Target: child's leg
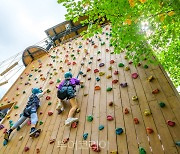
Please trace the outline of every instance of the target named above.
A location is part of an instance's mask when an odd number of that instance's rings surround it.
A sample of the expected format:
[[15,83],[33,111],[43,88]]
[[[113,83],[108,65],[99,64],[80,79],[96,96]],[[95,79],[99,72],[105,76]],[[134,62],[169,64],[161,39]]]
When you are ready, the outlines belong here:
[[72,107],[69,112],[68,117],[68,118],[72,118],[75,112],[78,107],[78,106],[77,102],[75,98],[71,98],[70,101],[70,103]]
[[62,110],[63,112],[64,108],[63,100],[58,99],[60,100],[59,101],[57,105],[56,110]]
[[30,116],[31,120],[31,128],[34,127],[34,129],[38,120],[37,111],[36,113],[32,113]]

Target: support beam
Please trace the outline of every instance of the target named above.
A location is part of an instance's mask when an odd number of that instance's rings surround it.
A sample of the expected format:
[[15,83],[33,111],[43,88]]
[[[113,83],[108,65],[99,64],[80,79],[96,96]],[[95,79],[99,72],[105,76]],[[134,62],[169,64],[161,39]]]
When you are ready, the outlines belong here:
[[1,86],[8,83],[8,81],[5,81],[1,83],[0,82],[0,86]]
[[15,62],[14,64],[9,67],[4,71],[0,74],[0,76],[3,76],[5,74],[17,65],[18,65],[18,62]]

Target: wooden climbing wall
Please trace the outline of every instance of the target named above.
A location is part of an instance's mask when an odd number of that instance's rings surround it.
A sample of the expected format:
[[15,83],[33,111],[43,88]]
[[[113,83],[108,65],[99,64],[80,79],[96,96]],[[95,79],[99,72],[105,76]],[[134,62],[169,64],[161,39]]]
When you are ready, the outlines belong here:
[[[33,87],[41,87],[44,89],[49,89],[51,92],[47,94],[41,100],[41,106],[38,112],[39,121],[37,127],[42,129],[41,135],[37,138],[32,139],[29,136],[30,125],[26,124],[18,131],[14,131],[10,137],[10,141],[7,146],[0,145],[0,154],[4,154],[37,153],[38,148],[42,154],[55,154],[68,154],[75,153],[73,154],[95,153],[90,145],[98,143],[102,154],[108,153],[131,154],[138,154],[140,146],[145,150],[147,154],[151,153],[156,154],[173,154],[180,153],[180,147],[176,146],[175,142],[180,141],[180,99],[177,92],[161,66],[146,65],[146,60],[139,66],[135,67],[129,61],[125,59],[125,53],[117,54],[113,54],[113,47],[109,45],[110,31],[109,26],[106,26],[102,35],[96,36],[88,40],[82,40],[80,37],[56,48],[51,50],[49,54],[35,61],[29,65],[3,98],[1,104],[15,103],[19,108],[13,109],[9,112],[10,118],[3,121],[4,129],[0,130],[0,142],[3,143],[3,132],[5,128],[9,128],[9,120],[16,122],[26,103]],[[79,78],[83,83],[78,91],[77,100],[81,111],[74,116],[79,118],[79,123],[76,128],[64,127],[64,121],[66,120],[70,106],[67,101],[64,114],[58,115],[56,111],[57,99],[56,95],[57,91],[58,80],[63,80],[64,72],[68,71],[70,68],[75,77],[81,69],[82,73]],[[124,132],[119,135],[115,133],[117,128],[122,128]],[[170,126],[166,123],[169,119],[171,123],[175,122],[175,126]],[[132,73],[138,73],[137,79],[132,78]],[[87,117],[93,115],[93,121],[88,121]],[[160,107],[159,102],[165,102],[165,107]],[[155,78],[150,82],[147,80],[151,75]],[[69,141],[65,144],[62,141],[69,137]],[[86,141],[83,137],[84,133],[88,133]],[[138,100],[133,101],[132,96],[137,96]],[[48,116],[48,111],[52,111],[54,115]],[[151,93],[156,89],[160,91],[156,94]],[[25,146],[30,148],[26,153],[24,150]],[[145,115],[144,111],[152,113],[149,115]],[[104,129],[99,130],[100,125],[104,126]],[[51,139],[55,139],[54,143],[50,144]],[[50,100],[46,100],[46,96],[50,96]],[[108,114],[112,121],[107,120]],[[127,83],[127,87],[121,84]],[[139,123],[134,123],[138,119]],[[19,140],[22,135],[23,139]],[[40,120],[43,124],[39,124]]]

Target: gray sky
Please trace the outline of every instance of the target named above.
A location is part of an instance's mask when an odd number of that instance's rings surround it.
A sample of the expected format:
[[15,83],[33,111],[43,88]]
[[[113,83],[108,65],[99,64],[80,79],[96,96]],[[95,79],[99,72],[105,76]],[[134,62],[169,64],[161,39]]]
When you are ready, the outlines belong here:
[[[66,11],[65,7],[64,7],[59,4],[58,4],[56,0],[19,0],[15,1],[11,0],[1,0],[0,5],[0,58],[0,62],[22,51],[29,46],[30,46],[42,40],[46,37],[46,35],[44,31],[45,30],[55,25],[64,21],[65,19],[64,14],[65,16]],[[0,88],[0,98],[15,80],[15,78],[11,79],[8,84],[1,87]],[[20,76],[17,73],[16,77]]]

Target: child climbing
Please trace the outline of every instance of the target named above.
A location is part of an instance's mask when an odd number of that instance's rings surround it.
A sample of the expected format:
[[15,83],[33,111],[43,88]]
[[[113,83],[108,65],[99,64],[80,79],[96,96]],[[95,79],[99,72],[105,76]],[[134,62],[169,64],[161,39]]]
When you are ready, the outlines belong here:
[[40,131],[35,128],[35,127],[38,120],[37,111],[38,107],[39,109],[40,103],[40,98],[46,93],[46,89],[43,93],[41,89],[37,88],[33,88],[32,91],[32,93],[28,100],[27,104],[24,110],[23,111],[22,115],[21,115],[19,120],[7,131],[6,132],[4,136],[4,139],[8,142],[10,134],[11,134],[13,130],[17,128],[17,131],[19,127],[20,129],[20,125],[29,118],[30,118],[31,122],[30,136],[32,136],[38,131]]
[[65,120],[65,125],[69,125],[74,122],[79,120],[77,119],[79,118],[73,118],[73,116],[75,112],[78,107],[78,105],[75,97],[76,95],[75,96],[76,89],[75,91],[76,85],[80,85],[80,80],[77,79],[72,77],[72,73],[70,72],[66,72],[64,75],[65,80],[64,80],[59,84],[57,93],[57,97],[60,99],[56,109],[57,110],[59,114],[64,111],[64,108],[63,101],[65,98],[70,101],[70,103],[72,107],[69,112],[67,120]]

